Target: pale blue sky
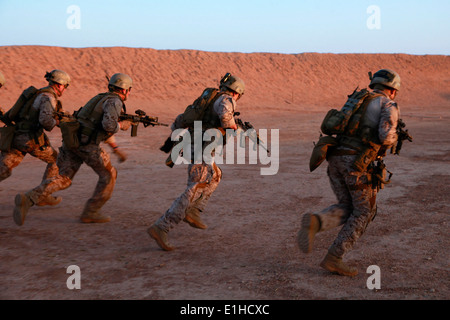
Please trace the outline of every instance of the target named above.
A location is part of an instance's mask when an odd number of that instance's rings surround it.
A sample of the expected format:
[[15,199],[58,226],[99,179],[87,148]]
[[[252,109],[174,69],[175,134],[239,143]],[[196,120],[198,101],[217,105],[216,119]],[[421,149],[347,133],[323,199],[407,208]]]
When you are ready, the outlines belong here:
[[[217,1],[195,0],[186,1],[176,0],[129,0],[125,1],[109,0],[62,0],[58,1],[0,0],[0,46],[11,45],[43,45],[73,47],[93,47],[112,46],[141,47],[159,49],[190,49],[210,51],[300,53],[304,52],[367,53],[450,54],[450,0],[407,1],[397,0],[342,0],[338,1],[288,0],[239,0]],[[368,20],[374,23],[373,12],[366,12],[371,4],[379,8],[379,29],[369,29],[367,25]],[[67,10],[70,5],[76,5],[80,11],[79,20],[73,20]],[[80,29],[68,29],[67,20],[73,23],[79,21]]]

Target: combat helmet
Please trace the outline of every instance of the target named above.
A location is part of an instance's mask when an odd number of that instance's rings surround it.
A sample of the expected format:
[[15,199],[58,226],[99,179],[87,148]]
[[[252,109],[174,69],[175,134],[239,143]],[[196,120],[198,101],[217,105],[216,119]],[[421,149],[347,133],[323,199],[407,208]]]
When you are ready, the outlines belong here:
[[376,84],[380,84],[385,86],[396,90],[400,90],[401,82],[400,76],[395,71],[388,69],[382,69],[378,71],[372,76],[371,77],[371,73],[369,73],[370,79],[371,81],[369,86],[372,90]]
[[131,89],[133,83],[132,82],[132,78],[129,76],[125,74],[121,73],[116,73],[110,78],[109,83],[108,85],[111,86],[117,87],[122,89],[127,90]]
[[245,89],[245,85],[243,81],[238,77],[234,76],[229,73],[227,73],[220,81],[220,86],[221,90],[224,87],[237,93],[242,96],[244,93]]
[[63,85],[67,88],[69,85],[71,80],[69,75],[65,72],[61,70],[56,70],[56,69],[50,72],[46,72],[45,77],[45,78],[49,83],[51,82]]
[[0,73],[0,88],[4,85],[6,81],[5,78],[1,72]]

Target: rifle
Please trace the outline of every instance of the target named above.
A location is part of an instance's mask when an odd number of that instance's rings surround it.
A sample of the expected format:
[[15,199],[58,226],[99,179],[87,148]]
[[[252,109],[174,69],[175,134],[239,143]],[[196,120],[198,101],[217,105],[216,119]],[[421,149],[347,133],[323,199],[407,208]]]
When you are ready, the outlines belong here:
[[55,119],[57,119],[60,121],[66,121],[75,120],[76,118],[76,112],[75,112],[72,114],[69,113],[64,111],[56,111],[52,114],[54,114]]
[[158,117],[151,117],[147,115],[146,114],[143,110],[139,109],[135,111],[136,115],[134,115],[123,113],[119,116],[119,121],[127,120],[132,122],[132,126],[131,135],[133,137],[137,136],[137,130],[139,123],[143,123],[144,127],[153,126],[168,126],[168,124],[161,123],[158,121]]
[[[266,151],[270,153],[270,150],[265,146],[263,141],[260,139],[259,135],[253,125],[249,122],[245,122],[243,121],[239,118],[235,118],[235,122],[237,126],[245,132],[249,130],[253,129],[253,134],[249,135],[249,139],[250,139],[257,144],[262,146]],[[235,117],[240,115],[239,111],[234,113]]]
[[393,174],[393,173],[388,170],[387,169],[385,164],[381,157],[380,156],[377,160],[377,164],[373,166],[372,178],[372,182],[373,188],[376,188],[378,192],[381,189],[383,189],[385,184],[389,184],[391,182],[391,178]]
[[397,132],[398,138],[397,145],[392,147],[391,149],[391,153],[395,155],[399,155],[403,144],[403,141],[407,140],[411,142],[413,141],[413,137],[409,134],[407,128],[405,131],[404,129],[406,126],[402,119],[399,119],[397,127]]

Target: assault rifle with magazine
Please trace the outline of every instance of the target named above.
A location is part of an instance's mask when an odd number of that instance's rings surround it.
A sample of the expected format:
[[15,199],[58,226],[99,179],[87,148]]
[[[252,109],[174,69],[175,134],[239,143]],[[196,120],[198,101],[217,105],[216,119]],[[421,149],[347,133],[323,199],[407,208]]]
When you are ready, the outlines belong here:
[[[260,139],[259,135],[253,125],[249,122],[245,122],[239,118],[235,118],[235,122],[238,128],[239,128],[245,132],[252,130],[248,136],[250,140],[251,140],[256,144],[259,145],[269,153],[270,153],[270,150],[265,146],[264,142]],[[234,113],[235,117],[240,115],[239,111]],[[256,149],[256,145],[255,144],[255,147]]]
[[164,126],[168,127],[168,124],[161,123],[158,121],[158,117],[151,117],[147,115],[146,114],[143,110],[138,109],[135,112],[136,115],[134,115],[123,113],[119,116],[119,121],[127,120],[132,122],[132,126],[131,135],[133,137],[137,136],[137,130],[139,123],[143,123],[144,127],[153,126]]
[[413,141],[413,137],[409,134],[407,129],[405,130],[406,125],[401,118],[400,120],[399,118],[397,129],[397,133],[398,137],[397,144],[391,148],[391,152],[395,155],[399,155],[403,144],[403,141],[407,140],[411,142]]

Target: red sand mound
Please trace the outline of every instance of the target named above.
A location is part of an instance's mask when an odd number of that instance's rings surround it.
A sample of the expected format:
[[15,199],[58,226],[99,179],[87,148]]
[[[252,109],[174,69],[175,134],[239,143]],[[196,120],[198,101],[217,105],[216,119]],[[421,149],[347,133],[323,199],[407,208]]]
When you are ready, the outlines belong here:
[[142,108],[153,113],[167,113],[167,115],[177,112],[195,99],[205,86],[217,86],[220,79],[227,71],[239,76],[246,82],[247,88],[245,96],[240,102],[240,107],[256,110],[263,110],[268,107],[281,111],[286,110],[322,111],[345,101],[345,94],[350,92],[357,86],[364,87],[368,85],[368,71],[374,72],[381,68],[392,68],[400,74],[403,82],[403,89],[397,100],[402,106],[427,108],[448,105],[450,97],[450,56],[417,56],[401,54],[321,54],[313,53],[291,54],[255,53],[226,53],[179,50],[175,51],[117,47],[107,48],[69,48],[34,46],[15,46],[11,47],[0,47],[0,69],[7,79],[8,83],[2,96],[2,102],[11,105],[22,89],[29,85],[41,86],[45,84],[44,73],[53,69],[62,69],[70,74],[73,80],[72,85],[63,98],[67,110],[77,109],[92,96],[106,88],[106,76],[118,72],[126,73],[133,77],[135,83],[133,93],[128,104],[133,108]]

